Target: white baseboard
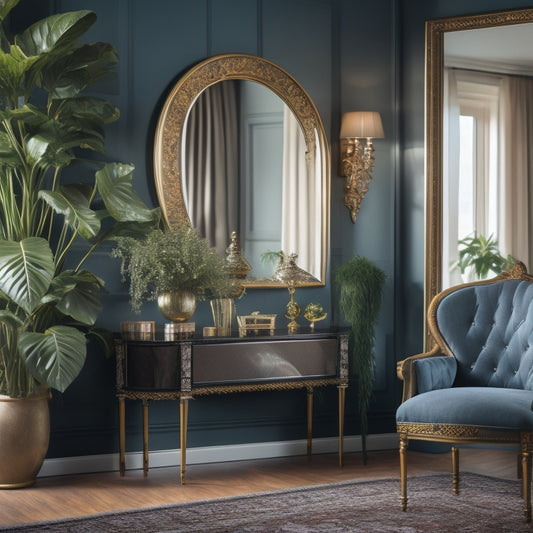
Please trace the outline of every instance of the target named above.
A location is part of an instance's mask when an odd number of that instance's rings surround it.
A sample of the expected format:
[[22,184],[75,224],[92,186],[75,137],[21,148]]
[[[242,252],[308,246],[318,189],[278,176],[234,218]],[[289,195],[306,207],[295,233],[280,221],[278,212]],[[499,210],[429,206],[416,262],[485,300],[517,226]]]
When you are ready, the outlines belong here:
[[[195,464],[210,463],[302,455],[307,453],[307,441],[303,440],[296,441],[285,441],[218,446],[187,448],[187,464]],[[118,453],[113,454],[81,456],[49,459],[45,460],[38,477],[100,472],[118,471],[119,465]],[[178,466],[180,462],[180,449],[153,451],[149,453],[149,463],[151,468],[160,467]],[[372,434],[367,436],[367,450],[372,451],[398,448],[398,438],[396,433],[392,434]],[[338,439],[333,437],[313,439],[313,454],[334,453],[338,450]],[[142,469],[142,452],[126,453],[126,470]],[[344,441],[344,452],[354,452],[361,451],[361,436],[345,436]]]

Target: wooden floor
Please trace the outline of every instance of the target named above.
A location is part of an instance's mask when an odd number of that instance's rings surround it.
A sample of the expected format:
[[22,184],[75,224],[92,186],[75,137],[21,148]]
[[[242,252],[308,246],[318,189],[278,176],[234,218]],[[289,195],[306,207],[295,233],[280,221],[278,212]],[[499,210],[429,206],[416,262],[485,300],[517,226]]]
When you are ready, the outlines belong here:
[[[128,471],[123,478],[116,472],[39,478],[32,488],[0,491],[0,527],[9,525],[79,516],[111,511],[269,491],[279,489],[349,480],[389,478],[400,476],[397,450],[370,452],[368,464],[363,466],[361,453],[345,453],[345,465],[339,468],[336,455],[315,455],[310,462],[304,457],[295,457],[187,466],[187,484],[179,485],[176,468],[156,468],[150,470],[148,477],[143,477],[142,471]],[[461,471],[475,472],[502,478],[516,479],[517,466],[517,452],[511,450],[463,449],[460,453]],[[408,451],[408,471],[410,475],[451,471],[450,454],[433,454]]]

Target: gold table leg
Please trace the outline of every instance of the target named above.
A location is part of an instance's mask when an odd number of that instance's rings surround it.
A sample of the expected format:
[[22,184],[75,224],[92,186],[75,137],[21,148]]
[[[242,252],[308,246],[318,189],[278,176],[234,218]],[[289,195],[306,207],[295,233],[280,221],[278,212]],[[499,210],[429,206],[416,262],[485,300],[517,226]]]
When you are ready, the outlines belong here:
[[148,436],[148,429],[149,425],[148,420],[149,415],[148,406],[148,401],[143,399],[142,404],[142,409],[143,431],[143,473],[145,477],[148,475],[149,465],[149,459]]
[[452,457],[453,483],[453,489],[455,494],[459,494],[460,490],[459,473],[459,449],[453,445],[451,449]]
[[119,468],[120,476],[125,476],[125,400],[123,397],[119,397],[118,402],[119,400]]
[[185,484],[186,466],[186,447],[187,435],[188,413],[188,398],[181,398],[180,401],[180,478],[181,484]]
[[312,428],[313,394],[313,387],[309,387],[307,390],[307,454],[309,460],[312,456]]
[[345,406],[345,396],[346,386],[338,386],[339,394],[338,402],[339,406],[339,459],[339,466],[343,467],[343,442],[344,428]]

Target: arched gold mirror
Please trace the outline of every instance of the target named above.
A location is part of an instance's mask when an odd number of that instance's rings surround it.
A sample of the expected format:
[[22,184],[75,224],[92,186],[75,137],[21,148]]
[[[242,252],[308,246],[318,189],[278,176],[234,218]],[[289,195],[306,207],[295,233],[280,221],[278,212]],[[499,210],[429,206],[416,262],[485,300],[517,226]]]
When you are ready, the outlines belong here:
[[[442,289],[466,281],[453,266],[458,256],[458,241],[469,235],[491,236],[498,242],[503,255],[510,253],[532,268],[533,244],[533,215],[527,208],[533,204],[533,171],[527,154],[532,152],[533,140],[527,132],[533,130],[533,9],[516,10],[427,21],[426,26],[426,223],[425,262],[425,307],[427,311],[433,297]],[[426,345],[432,341],[426,327]],[[526,104],[518,94],[523,94],[531,102]]]
[[222,254],[230,242],[231,232],[237,231],[243,255],[253,268],[243,284],[247,287],[265,288],[286,286],[272,278],[276,263],[261,260],[270,252],[282,251],[286,254],[298,254],[297,265],[314,277],[302,286],[324,286],[329,226],[329,196],[330,162],[326,136],[321,119],[313,102],[298,82],[284,70],[268,60],[245,54],[224,54],[207,59],[191,69],[173,87],[162,108],[155,135],[154,164],[156,190],[165,220],[170,225],[181,223],[193,224]]

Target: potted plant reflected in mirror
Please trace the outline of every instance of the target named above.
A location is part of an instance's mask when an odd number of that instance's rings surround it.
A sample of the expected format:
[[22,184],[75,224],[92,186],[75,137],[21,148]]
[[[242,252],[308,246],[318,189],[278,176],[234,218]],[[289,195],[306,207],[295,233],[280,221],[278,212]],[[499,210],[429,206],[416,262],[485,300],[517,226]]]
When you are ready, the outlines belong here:
[[[104,125],[117,119],[120,113],[109,101],[83,95],[86,88],[110,73],[117,61],[116,50],[108,43],[79,44],[78,40],[96,20],[94,12],[82,11],[54,15],[37,22],[9,42],[3,27],[6,17],[19,1],[0,2],[0,36],[2,44],[0,90],[0,309],[0,488],[13,488],[32,485],[48,449],[50,387],[63,392],[79,374],[85,362],[87,336],[93,334],[103,339],[103,332],[93,326],[101,310],[99,295],[104,282],[83,267],[86,259],[101,243],[114,238],[118,234],[135,233],[159,224],[159,210],[150,210],[135,193],[131,185],[133,166],[90,160],[91,152],[104,152]],[[63,169],[76,166],[69,179],[63,179]],[[80,176],[80,183],[73,183],[72,175]]]
[[474,231],[474,234],[466,237],[458,241],[458,260],[452,264],[451,270],[458,268],[465,281],[470,281],[486,279],[489,275],[497,275],[513,267],[518,261],[510,255],[504,256],[500,253],[498,242],[491,234],[488,238]]
[[194,313],[197,300],[223,297],[230,294],[234,288],[225,270],[225,261],[196,229],[186,226],[175,226],[166,230],[158,229],[152,231],[142,238],[125,237],[117,239],[117,244],[111,255],[121,259],[121,271],[124,281],[129,280],[130,303],[134,312],[139,312],[143,302],[149,300],[157,300],[161,313],[170,320],[180,322],[190,319]]

